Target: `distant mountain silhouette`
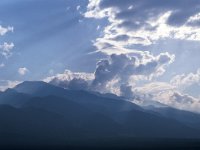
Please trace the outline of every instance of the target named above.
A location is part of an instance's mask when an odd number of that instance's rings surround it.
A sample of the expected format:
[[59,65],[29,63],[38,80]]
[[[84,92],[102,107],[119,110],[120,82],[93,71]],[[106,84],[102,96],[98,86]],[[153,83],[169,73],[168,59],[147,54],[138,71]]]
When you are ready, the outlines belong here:
[[32,96],[24,93],[20,93],[13,89],[8,89],[4,92],[1,92],[0,95],[0,104],[7,104],[15,107],[19,107],[28,101]]
[[183,110],[179,110],[174,108],[168,107],[156,107],[150,106],[152,107],[148,107],[148,109],[153,111],[154,112],[158,113],[163,116],[169,118],[176,120],[180,122],[188,125],[189,126],[200,130],[200,114],[195,113]]
[[113,138],[117,139],[132,138],[155,138],[196,139],[200,138],[200,129],[198,126],[200,122],[200,115],[191,112],[183,111],[168,107],[148,107],[143,108],[133,103],[111,94],[102,94],[93,92],[65,89],[40,81],[31,81],[27,82],[24,82],[13,88],[0,93],[0,118],[1,122],[0,127],[0,144],[10,143],[13,144],[53,144],[64,144],[74,140],[83,141],[86,139],[100,139]]

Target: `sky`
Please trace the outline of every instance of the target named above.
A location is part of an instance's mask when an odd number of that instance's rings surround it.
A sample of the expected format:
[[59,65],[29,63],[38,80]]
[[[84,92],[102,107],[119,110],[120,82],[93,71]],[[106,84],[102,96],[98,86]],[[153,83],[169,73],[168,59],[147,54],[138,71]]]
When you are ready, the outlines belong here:
[[65,88],[80,89],[84,89],[106,93],[113,93],[127,98],[138,103],[150,100],[159,102],[182,109],[196,111],[200,111],[200,62],[199,58],[200,54],[200,0],[170,0],[166,1],[154,0],[46,0],[0,0],[0,90],[4,90],[26,80],[42,80]]

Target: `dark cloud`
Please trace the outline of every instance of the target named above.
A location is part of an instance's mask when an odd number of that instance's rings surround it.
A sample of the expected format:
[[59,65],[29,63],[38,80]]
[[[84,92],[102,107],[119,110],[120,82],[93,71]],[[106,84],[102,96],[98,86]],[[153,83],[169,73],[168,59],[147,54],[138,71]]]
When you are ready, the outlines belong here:
[[132,86],[129,86],[125,84],[122,84],[120,87],[120,92],[121,96],[128,98],[134,98],[134,95],[132,90]]
[[[89,4],[85,13],[85,17],[94,18],[107,18],[109,23],[104,29],[103,36],[99,37],[94,44],[97,48],[97,51],[101,51],[108,54],[114,53],[117,51],[122,52],[139,44],[145,46],[154,44],[161,39],[171,39],[200,40],[199,32],[200,28],[196,28],[199,26],[200,1],[196,0],[175,0],[177,1],[171,0],[164,1],[158,0],[99,0],[95,2],[91,0],[89,0]],[[111,44],[113,47],[103,47],[105,42]],[[133,37],[138,37],[141,39],[136,39]],[[191,29],[194,29],[192,33]],[[120,47],[122,49],[116,49]],[[194,16],[199,15],[196,17]]]
[[112,39],[116,41],[125,41],[129,40],[130,37],[128,35],[122,34],[124,35],[118,35],[113,38]]
[[108,59],[104,59],[100,60],[97,64],[97,67],[95,73],[95,78],[93,82],[93,86],[101,86],[99,87],[105,86],[105,84],[111,80],[115,79],[115,78],[119,79],[121,83],[127,83],[130,76],[135,75],[140,75],[149,76],[153,74],[156,74],[158,70],[162,68],[163,66],[172,62],[174,58],[170,55],[167,53],[163,53],[158,56],[149,60],[148,59],[146,63],[138,63],[138,57],[124,54],[116,55],[117,54],[112,54]]
[[103,59],[101,60],[97,63],[97,67],[95,73],[95,78],[93,82],[93,85],[96,86],[103,86],[109,81],[115,78],[116,77],[121,77],[123,73],[126,74],[124,71],[130,70],[128,69],[135,66],[136,57],[130,57],[127,55],[123,54],[119,55],[113,54],[107,59]]
[[193,100],[195,99],[187,95],[181,95],[180,93],[176,93],[176,91],[172,96],[171,98],[176,102],[179,103],[190,104],[194,103],[195,100]]
[[[172,14],[170,15],[167,23],[170,25],[175,26],[179,26],[183,25],[187,21],[189,17],[194,15],[200,12],[200,1],[198,0],[175,0],[177,1],[171,0],[164,1],[156,0],[122,0],[124,1],[118,0],[101,0],[99,4],[100,9],[112,8],[116,8],[118,10],[115,16],[117,18],[115,19],[126,20],[132,20],[135,22],[139,22],[140,27],[145,24],[146,21],[150,19],[158,16],[163,14],[163,13],[168,11],[172,11]],[[133,9],[128,9],[131,5]]]

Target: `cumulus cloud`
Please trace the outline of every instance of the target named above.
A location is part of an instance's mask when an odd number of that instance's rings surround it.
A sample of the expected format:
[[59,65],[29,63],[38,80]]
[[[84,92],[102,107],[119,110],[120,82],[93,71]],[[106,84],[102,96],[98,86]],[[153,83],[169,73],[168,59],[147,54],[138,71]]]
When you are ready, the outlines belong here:
[[8,32],[13,32],[14,30],[14,28],[10,26],[6,27],[2,27],[0,24],[0,35],[2,36],[6,34]]
[[28,73],[29,71],[26,67],[22,67],[18,69],[18,73],[23,76],[24,75]]
[[177,75],[171,79],[170,83],[175,86],[181,91],[185,92],[192,95],[196,97],[200,97],[200,69],[198,69],[195,73],[191,73],[185,74]]
[[12,52],[11,51],[14,47],[14,43],[11,42],[11,43],[4,42],[4,43],[0,45],[0,54],[7,58],[12,55]]
[[72,72],[69,70],[65,70],[64,73],[55,75],[55,76],[48,77],[43,81],[48,82],[54,85],[59,86],[65,88],[76,89],[80,90],[82,89],[87,90],[89,87],[89,85],[94,78],[94,75],[90,73],[78,72]]
[[184,87],[189,86],[196,83],[200,83],[200,69],[198,69],[196,73],[192,73],[186,74],[176,75],[176,76],[172,78],[171,83],[172,84],[179,87]]
[[[166,66],[174,61],[174,55],[170,55],[169,53],[162,53],[157,56],[153,56],[148,52],[136,52],[138,53],[120,54],[121,55],[113,54],[106,58],[99,60],[96,65],[96,69],[94,73],[72,72],[68,70],[61,74],[58,74],[54,76],[46,78],[45,81],[61,87],[73,89],[82,89],[95,90],[101,92],[111,92],[120,95],[131,95],[131,86],[135,85],[133,80],[141,79],[150,80],[154,77],[162,75],[165,71]],[[129,94],[126,92],[125,94],[125,89],[129,89]]]
[[182,94],[178,92],[170,91],[166,92],[159,92],[161,93],[157,94],[156,100],[162,103],[170,106],[173,107],[180,109],[191,111],[200,112],[200,99],[198,99],[186,94]]
[[135,98],[136,101],[133,101],[134,103],[142,105],[148,104],[149,105],[155,105],[165,104],[162,106],[168,106],[173,107],[179,109],[191,111],[196,112],[200,112],[200,98],[196,98],[192,96],[187,94],[183,94],[180,92],[179,91],[176,86],[169,84],[171,83],[161,82],[152,82],[142,86],[133,88],[132,91],[134,92]]
[[[199,15],[200,17],[200,2],[196,0],[177,0],[175,3],[173,0],[169,0],[165,2],[160,2],[160,0],[114,0],[89,0],[89,3],[87,7],[87,11],[85,13],[85,17],[92,18],[107,18],[110,23],[105,27],[104,31],[104,35],[96,40],[94,44],[98,49],[98,50],[106,52],[115,50],[116,51],[121,51],[132,45],[136,44],[149,45],[154,43],[158,40],[162,38],[171,38],[189,40],[200,40]],[[113,44],[112,48],[102,48],[105,43]]]
[[[137,104],[144,105],[154,105],[159,107],[168,106],[189,111],[200,112],[200,99],[193,97],[189,95],[178,92],[178,88],[176,84],[168,83],[164,82],[148,81],[148,83],[139,85],[137,84],[137,80],[142,80],[143,82],[145,78],[151,80],[147,77],[154,75],[154,76],[161,75],[159,70],[164,70],[166,65],[172,63],[174,59],[173,56],[167,53],[164,53],[157,56],[154,56],[147,52],[148,53],[126,54],[121,54],[119,55],[113,54],[106,58],[101,60],[97,64],[96,69],[94,73],[76,72],[72,72],[66,69],[64,73],[49,77],[44,80],[45,81],[58,86],[69,89],[78,90],[91,90],[100,92],[105,93],[110,92],[122,96],[127,99]],[[191,79],[197,81],[195,76],[187,80],[190,84]],[[193,76],[197,74],[193,74],[189,76]],[[185,78],[184,82],[186,82]]]
[[121,54],[119,55],[113,54],[107,59],[103,59],[98,62],[97,65],[95,73],[95,78],[93,82],[93,86],[102,88],[103,87],[110,81],[114,79],[118,79],[119,83],[124,84],[128,84],[131,76],[141,76],[148,77],[152,78],[154,76],[158,76],[164,73],[165,69],[165,66],[173,62],[174,60],[174,55],[171,55],[167,53],[163,53],[155,57],[152,55],[148,53],[142,53],[139,55],[138,53],[137,55],[133,54]]

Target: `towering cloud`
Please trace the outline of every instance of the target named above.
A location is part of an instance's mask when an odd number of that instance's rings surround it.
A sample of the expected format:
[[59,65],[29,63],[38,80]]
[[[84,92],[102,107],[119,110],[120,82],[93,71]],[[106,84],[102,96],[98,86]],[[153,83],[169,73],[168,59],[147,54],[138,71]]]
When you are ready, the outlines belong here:
[[93,86],[97,87],[100,86],[101,88],[106,86],[105,85],[110,81],[116,79],[118,80],[120,84],[130,84],[128,79],[132,76],[138,76],[151,77],[160,75],[165,71],[164,67],[174,61],[174,55],[171,55],[167,53],[163,53],[155,57],[154,56],[149,54],[150,53],[141,53],[139,57],[134,54],[119,54],[121,55],[112,54],[108,59],[104,59],[100,60],[97,64],[97,67],[95,73],[95,78],[93,82]]
[[[55,76],[45,79],[45,81],[49,82],[56,85],[66,88],[77,89],[83,89],[94,90],[102,92],[111,92],[115,87],[115,91],[119,91],[115,94],[127,95],[124,89],[129,89],[129,93],[131,93],[131,87],[134,84],[130,82],[130,78],[134,76],[137,77],[139,76],[145,79],[149,79],[163,74],[166,66],[174,61],[174,55],[170,55],[169,53],[163,53],[157,56],[154,56],[147,52],[137,53],[124,54],[116,55],[118,54],[113,54],[104,59],[97,62],[96,69],[94,74],[84,73],[74,73],[68,70],[66,70],[63,74],[59,74]],[[130,95],[132,94],[127,94]]]

